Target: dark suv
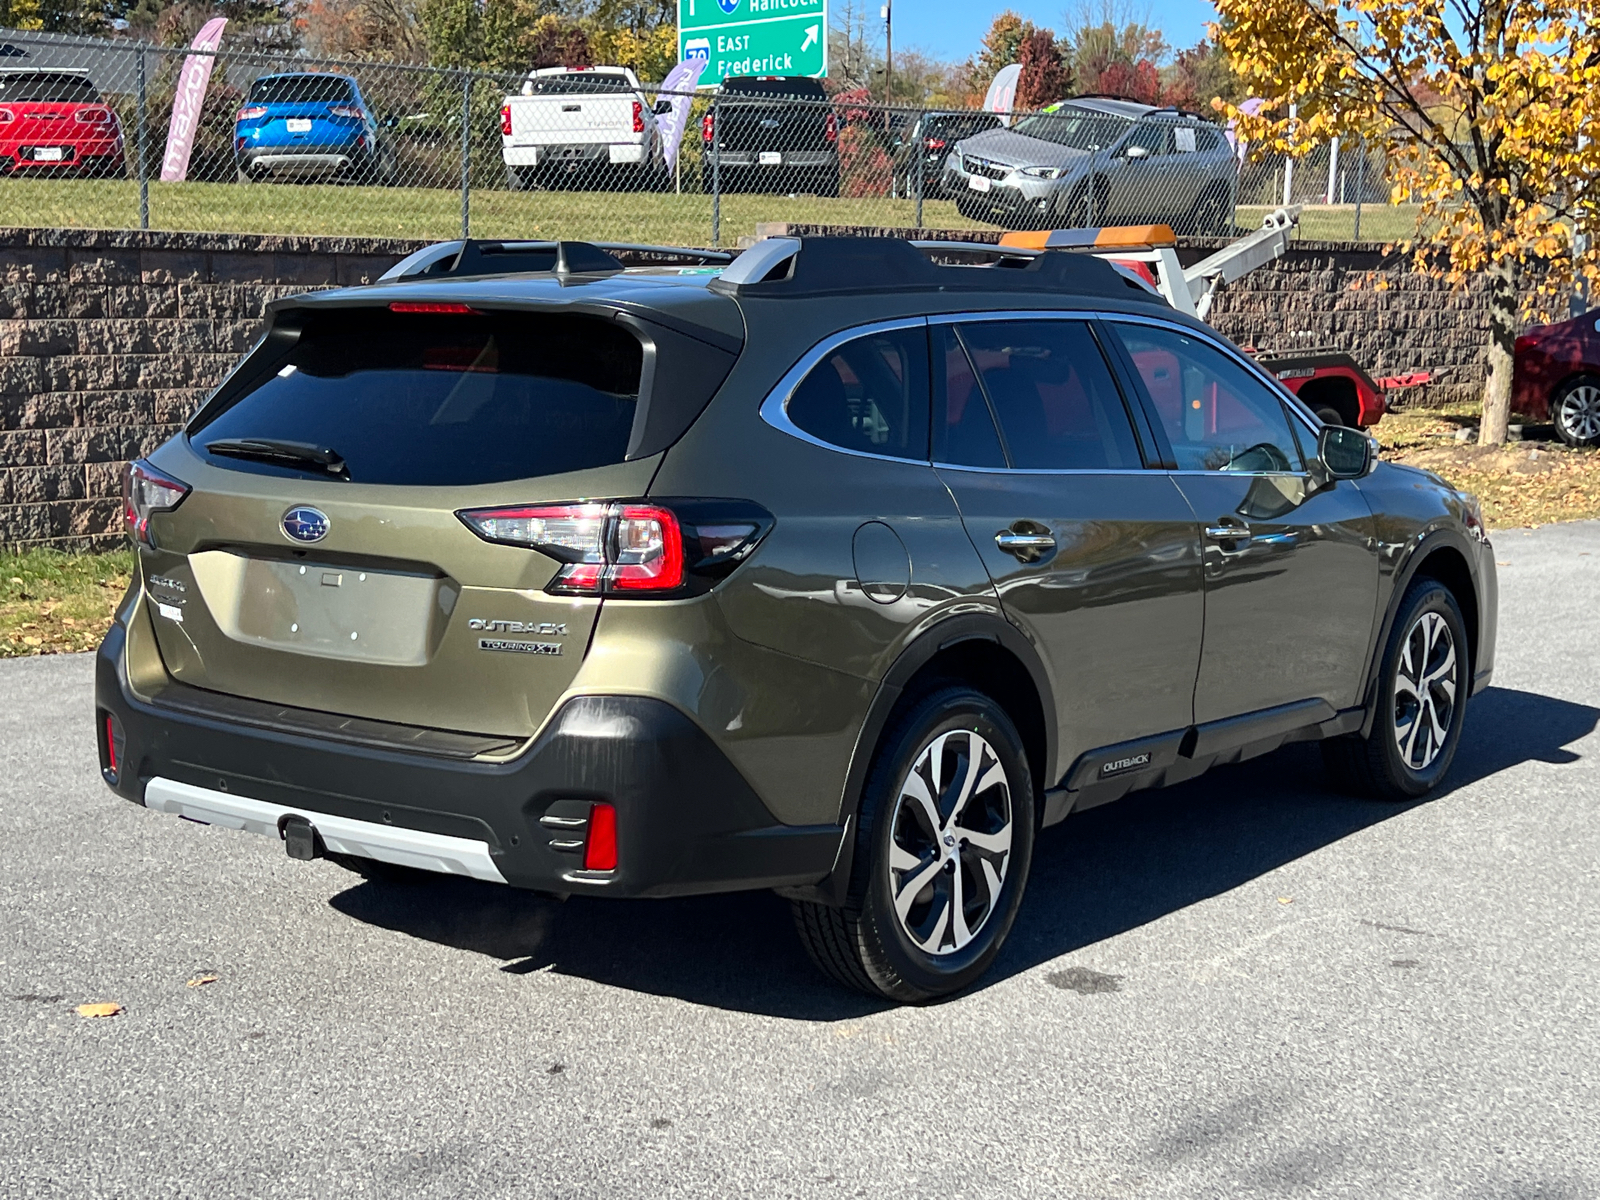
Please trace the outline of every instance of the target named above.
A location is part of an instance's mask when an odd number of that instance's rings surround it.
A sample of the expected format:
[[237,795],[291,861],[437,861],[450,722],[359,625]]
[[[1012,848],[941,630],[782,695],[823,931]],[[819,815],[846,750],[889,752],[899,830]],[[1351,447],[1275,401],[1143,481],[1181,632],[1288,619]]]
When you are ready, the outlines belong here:
[[802,77],[729,77],[718,88],[712,108],[702,119],[702,185],[706,192],[812,193],[825,197],[839,196],[838,121],[820,80]]
[[1137,789],[1170,784],[1298,740],[1320,740],[1338,780],[1384,800],[1412,800],[1438,785],[1457,751],[1467,697],[1489,681],[1497,628],[1494,562],[1476,502],[1428,473],[1377,462],[1364,432],[1322,425],[1237,348],[1098,259],[1055,250],[973,266],[936,263],[975,249],[872,239],[767,239],[725,266],[632,268],[586,243],[451,243],[419,252],[378,284],[273,302],[266,335],[179,434],[127,473],[127,518],[139,556],[135,580],[98,655],[100,767],[117,793],[152,810],[283,839],[291,856],[423,868],[556,893],[639,898],[773,887],[792,900],[801,937],[820,967],[842,982],[901,1001],[921,1001],[964,987],[992,962],[1019,908],[1038,829]]

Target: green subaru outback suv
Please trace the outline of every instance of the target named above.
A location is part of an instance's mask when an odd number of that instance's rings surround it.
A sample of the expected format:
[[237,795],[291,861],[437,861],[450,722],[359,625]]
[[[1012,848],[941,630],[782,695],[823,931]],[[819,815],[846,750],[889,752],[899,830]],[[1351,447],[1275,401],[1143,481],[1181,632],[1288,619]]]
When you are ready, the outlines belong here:
[[1171,784],[1293,741],[1319,739],[1338,779],[1384,800],[1416,798],[1438,785],[1457,751],[1467,697],[1489,681],[1497,626],[1494,563],[1475,500],[1423,472],[1375,462],[1365,433],[1321,425],[1235,347],[1099,259],[1058,251],[1003,256],[876,239],[769,239],[720,266],[632,267],[586,243],[450,243],[414,255],[378,284],[275,302],[264,337],[176,438],[127,470],[127,519],[140,569],[98,657],[100,766],[114,790],[151,810],[283,839],[291,855],[455,873],[555,894],[645,898],[771,887],[793,901],[798,932],[819,967],[840,981],[899,1001],[922,1001],[967,986],[994,960],[1020,906],[1039,829],[1136,789]]

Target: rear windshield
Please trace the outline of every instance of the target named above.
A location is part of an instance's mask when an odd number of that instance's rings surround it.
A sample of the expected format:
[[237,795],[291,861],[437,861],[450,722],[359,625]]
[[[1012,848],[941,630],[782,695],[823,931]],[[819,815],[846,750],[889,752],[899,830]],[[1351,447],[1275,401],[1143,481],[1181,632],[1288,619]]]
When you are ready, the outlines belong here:
[[526,95],[553,94],[590,94],[604,92],[624,92],[632,90],[626,77],[619,75],[576,72],[565,74],[539,77],[525,81],[522,93]]
[[49,102],[83,104],[94,104],[100,101],[99,93],[92,83],[81,76],[40,72],[21,74],[0,73],[0,102]]
[[933,116],[928,119],[924,136],[954,140],[959,140],[999,126],[999,119],[997,115],[989,114],[964,114],[957,116]]
[[813,100],[826,100],[826,93],[821,83],[814,79],[803,77],[786,77],[771,79],[747,77],[734,77],[724,81],[722,89],[725,93],[736,95],[789,97]]
[[250,89],[249,101],[264,104],[311,103],[347,101],[354,99],[350,81],[339,77],[320,74],[304,74],[266,77],[256,80]]
[[1035,114],[1020,120],[1014,128],[1017,133],[1080,150],[1096,150],[1108,147],[1117,141],[1132,125],[1131,121],[1119,117],[1064,109]]
[[[530,314],[456,315],[390,313],[384,309],[313,314],[283,368],[189,436],[198,450],[221,439],[273,439],[326,446],[344,459],[352,482],[404,485],[472,485],[570,472],[624,461],[637,404],[642,368],[642,344],[617,324],[597,317]],[[305,477],[296,469],[213,455],[211,460],[229,468]]]

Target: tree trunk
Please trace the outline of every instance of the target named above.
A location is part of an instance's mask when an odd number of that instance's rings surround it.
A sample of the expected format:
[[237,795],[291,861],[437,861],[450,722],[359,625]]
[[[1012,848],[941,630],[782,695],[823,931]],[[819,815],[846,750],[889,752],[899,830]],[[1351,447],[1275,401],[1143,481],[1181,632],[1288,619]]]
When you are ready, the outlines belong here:
[[1503,445],[1507,438],[1512,392],[1513,352],[1518,320],[1518,302],[1514,266],[1508,261],[1492,265],[1488,270],[1490,293],[1490,333],[1487,351],[1488,374],[1483,395],[1479,441],[1480,445]]

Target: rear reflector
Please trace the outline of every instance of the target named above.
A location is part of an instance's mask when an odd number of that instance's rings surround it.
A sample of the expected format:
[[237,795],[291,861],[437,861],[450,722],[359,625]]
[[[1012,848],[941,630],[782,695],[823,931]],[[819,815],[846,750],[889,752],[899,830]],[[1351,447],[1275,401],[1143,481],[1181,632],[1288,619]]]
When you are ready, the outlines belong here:
[[388,307],[391,312],[414,314],[473,314],[478,311],[463,303],[449,302],[403,301],[390,302]]
[[118,767],[115,742],[114,718],[108,714],[105,718],[105,733],[108,768],[113,777],[116,775]]
[[591,808],[588,837],[585,848],[584,869],[590,871],[614,871],[618,864],[616,807],[608,803],[596,803]]

